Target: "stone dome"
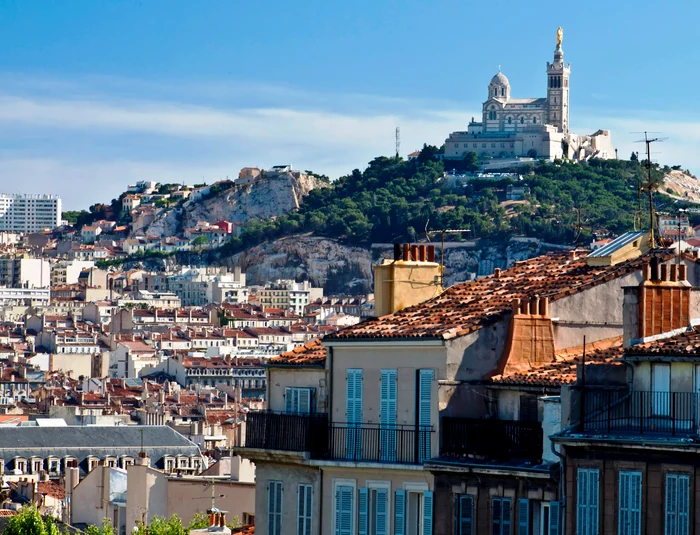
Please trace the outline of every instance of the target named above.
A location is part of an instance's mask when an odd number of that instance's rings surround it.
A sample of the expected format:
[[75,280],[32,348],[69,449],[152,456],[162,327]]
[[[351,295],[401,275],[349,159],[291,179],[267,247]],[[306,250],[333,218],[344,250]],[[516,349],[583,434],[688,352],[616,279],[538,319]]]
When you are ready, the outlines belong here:
[[501,72],[499,71],[492,79],[490,83],[490,85],[501,86],[509,86],[509,81],[505,75]]

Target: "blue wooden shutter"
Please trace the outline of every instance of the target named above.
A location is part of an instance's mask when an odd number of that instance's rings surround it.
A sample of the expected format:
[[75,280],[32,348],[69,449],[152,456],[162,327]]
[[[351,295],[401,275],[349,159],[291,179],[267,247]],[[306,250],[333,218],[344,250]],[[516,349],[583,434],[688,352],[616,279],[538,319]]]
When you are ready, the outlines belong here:
[[519,499],[518,502],[518,535],[530,535],[529,524],[529,499]]
[[296,393],[294,388],[287,387],[285,390],[285,413],[296,413],[296,408],[298,400],[297,401]]
[[310,388],[298,388],[297,391],[297,413],[303,414],[307,414],[311,413],[311,399],[312,397]]
[[491,504],[491,515],[492,531],[492,535],[502,535],[501,519],[502,515],[501,506],[501,498],[493,497]]
[[619,476],[619,510],[618,535],[640,535],[641,529],[641,472],[625,471],[620,471]]
[[473,525],[474,507],[473,496],[469,495],[457,495],[456,504],[455,503],[456,516],[455,525],[456,535],[473,535]]
[[578,469],[577,474],[577,502],[576,525],[576,533],[580,535],[589,535],[588,524],[588,510],[587,506],[588,490],[588,470],[584,469]]
[[665,514],[665,535],[677,535],[678,505],[678,477],[674,474],[667,474],[666,479]]
[[341,518],[342,514],[341,505],[341,488],[336,486],[335,499],[335,535],[341,535]]
[[375,519],[375,526],[374,535],[388,535],[388,524],[387,519],[388,503],[388,493],[387,489],[377,489],[376,492]]
[[432,535],[433,531],[433,505],[434,495],[432,491],[425,491],[423,494],[423,531],[422,535]]
[[361,455],[362,438],[361,435],[362,410],[362,369],[347,369],[347,387],[346,410],[347,415],[346,456],[349,459],[358,459]]
[[397,383],[397,370],[386,369],[381,371],[380,402],[380,452],[381,460],[391,462],[396,460],[396,405]]
[[432,398],[431,391],[433,376],[433,370],[427,369],[421,369],[419,372],[419,410],[418,420],[419,430],[419,454],[421,462],[431,458],[430,443],[430,436]]
[[589,501],[589,533],[593,535],[598,535],[599,515],[599,469],[588,469]]
[[690,489],[690,477],[687,475],[679,475],[678,478],[678,535],[689,535],[689,511]]
[[510,535],[511,531],[512,503],[510,498],[502,498],[502,515],[501,519],[502,535]]
[[394,511],[395,515],[394,520],[394,535],[405,535],[405,515],[406,495],[405,490],[395,490],[395,504]]
[[297,535],[311,535],[312,503],[312,485],[300,484],[298,487],[298,520]]
[[364,488],[359,489],[358,510],[358,529],[359,535],[367,535],[368,531],[368,489]]
[[560,527],[561,523],[560,514],[560,503],[556,501],[550,501],[549,504],[549,535],[560,535]]
[[339,511],[338,518],[336,522],[337,530],[337,535],[352,535],[353,494],[354,490],[353,487],[347,486],[340,486],[337,494],[338,500],[338,504],[335,510]]
[[268,492],[268,535],[280,535],[281,529],[282,503],[282,483],[279,481],[269,481]]

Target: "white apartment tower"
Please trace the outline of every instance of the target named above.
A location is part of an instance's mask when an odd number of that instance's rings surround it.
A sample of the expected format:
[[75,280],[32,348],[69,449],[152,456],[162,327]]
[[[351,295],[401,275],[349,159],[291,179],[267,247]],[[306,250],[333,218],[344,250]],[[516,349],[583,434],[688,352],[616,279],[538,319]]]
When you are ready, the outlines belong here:
[[7,231],[25,233],[38,232],[60,226],[62,214],[62,202],[59,196],[44,194],[0,194],[0,231]]

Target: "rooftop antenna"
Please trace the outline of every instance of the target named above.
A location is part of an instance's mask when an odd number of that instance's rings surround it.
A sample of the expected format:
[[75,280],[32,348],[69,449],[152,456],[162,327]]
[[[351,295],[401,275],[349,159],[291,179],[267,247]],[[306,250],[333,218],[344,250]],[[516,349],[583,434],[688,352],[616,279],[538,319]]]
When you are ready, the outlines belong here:
[[396,126],[395,135],[395,142],[396,158],[398,161],[400,149],[400,128]]
[[651,158],[651,144],[657,142],[662,142],[669,138],[654,137],[650,137],[649,134],[656,134],[659,132],[650,132],[644,131],[644,138],[637,141],[634,143],[645,143],[646,147],[647,157],[645,166],[647,169],[647,183],[639,188],[638,196],[640,225],[641,228],[641,191],[644,190],[648,191],[649,203],[650,231],[651,235],[650,240],[652,247],[656,247],[656,242],[654,232],[654,218],[653,195],[653,189],[655,189],[655,185],[652,179],[652,168],[653,166]]
[[448,234],[466,233],[470,233],[472,231],[469,229],[450,229],[432,230],[428,230],[429,220],[426,224],[425,231],[427,241],[430,242],[430,235],[441,234],[441,244],[440,267],[440,283],[442,286],[444,275],[444,257],[445,235]]

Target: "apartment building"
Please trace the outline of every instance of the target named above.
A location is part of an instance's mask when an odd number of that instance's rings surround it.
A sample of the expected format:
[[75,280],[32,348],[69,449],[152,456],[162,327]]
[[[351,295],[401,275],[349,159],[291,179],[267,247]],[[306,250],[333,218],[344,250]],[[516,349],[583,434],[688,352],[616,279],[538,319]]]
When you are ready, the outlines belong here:
[[269,307],[278,308],[284,310],[293,310],[296,314],[303,315],[306,305],[323,297],[323,288],[313,288],[308,280],[298,283],[292,280],[278,280],[267,285],[258,292],[258,299],[263,307]]
[[[639,285],[650,262],[660,265],[674,259],[669,252],[649,252],[649,235],[643,232],[626,234],[587,258],[576,252],[550,254],[522,262],[478,280],[453,286],[443,292],[424,281],[440,281],[439,266],[423,251],[402,260],[400,250],[393,260],[375,269],[376,308],[384,314],[272,359],[268,367],[268,412],[248,412],[245,445],[239,452],[257,465],[256,530],[276,535],[288,532],[287,526],[307,525],[314,534],[396,533],[401,535],[496,534],[562,534],[566,493],[562,491],[560,452],[555,452],[548,437],[562,431],[560,392],[586,351],[598,350],[595,362],[612,362],[623,333],[623,287]],[[436,295],[421,303],[412,304],[409,298],[419,291]],[[422,281],[411,280],[411,274],[420,273]]]
[[43,194],[0,194],[0,231],[8,231],[24,233],[40,232],[46,229],[50,230],[60,226],[62,214],[62,202],[59,196]]
[[6,256],[0,258],[0,286],[4,286],[10,288],[48,288],[51,282],[50,265],[47,260],[40,258],[34,258],[27,256]]
[[698,270],[698,259],[685,256],[681,264],[667,266],[653,263],[646,267],[643,283],[625,288],[624,349],[614,362],[586,368],[585,374],[579,371],[576,383],[568,388],[562,413],[565,429],[552,438],[564,452],[566,511],[566,534],[614,534],[637,535],[659,533],[673,535],[695,533],[700,529],[700,501],[697,458],[700,451],[700,330],[696,326],[700,317],[700,293],[686,281],[686,273]]

